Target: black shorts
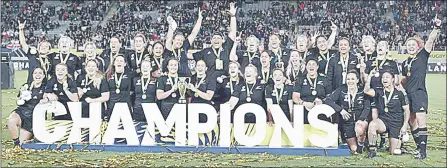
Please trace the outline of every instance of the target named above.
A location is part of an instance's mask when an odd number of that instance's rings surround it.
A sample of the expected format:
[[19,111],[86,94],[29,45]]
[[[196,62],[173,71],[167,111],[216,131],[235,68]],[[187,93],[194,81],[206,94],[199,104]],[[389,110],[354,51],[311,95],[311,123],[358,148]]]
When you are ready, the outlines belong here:
[[22,128],[32,133],[32,124],[33,126],[32,118],[32,111],[28,109],[18,108],[17,109],[13,111],[17,114],[18,114],[21,120],[21,128]]
[[419,113],[427,113],[428,111],[428,96],[426,91],[422,90],[418,90],[412,93],[408,93],[408,96],[410,108],[410,112]]
[[379,115],[379,119],[381,119],[383,123],[384,123],[386,127],[386,131],[388,132],[389,137],[396,138],[394,139],[399,139],[400,133],[400,129],[401,129],[403,125],[403,121],[395,121],[384,118],[381,118]]
[[343,133],[343,137],[346,139],[348,139],[356,137],[355,127],[355,123],[353,122],[349,122],[349,121],[347,122],[343,122],[341,125],[342,129],[341,127]]

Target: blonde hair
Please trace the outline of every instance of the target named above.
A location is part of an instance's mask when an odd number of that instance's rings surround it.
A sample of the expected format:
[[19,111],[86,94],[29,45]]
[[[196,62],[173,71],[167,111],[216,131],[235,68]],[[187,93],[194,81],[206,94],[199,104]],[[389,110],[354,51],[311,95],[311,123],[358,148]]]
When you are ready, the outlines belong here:
[[[89,77],[93,80],[93,84],[95,88],[100,89],[100,85],[103,78],[104,80],[104,74],[99,70],[97,70],[95,74],[95,75]],[[97,68],[99,68],[99,64],[97,60],[93,59],[86,61],[86,66],[87,66],[89,62],[94,62],[96,64]]]
[[[293,69],[292,59],[290,59],[291,58],[293,57],[290,57],[288,63],[288,66],[286,68],[286,75],[288,79],[292,73]],[[299,69],[300,71],[304,71],[305,65],[305,61],[304,63],[303,57],[302,59],[299,55],[298,57],[299,61]],[[294,52],[298,52],[298,54],[300,53],[296,50],[293,50],[290,52],[290,56],[292,55],[291,53]]]

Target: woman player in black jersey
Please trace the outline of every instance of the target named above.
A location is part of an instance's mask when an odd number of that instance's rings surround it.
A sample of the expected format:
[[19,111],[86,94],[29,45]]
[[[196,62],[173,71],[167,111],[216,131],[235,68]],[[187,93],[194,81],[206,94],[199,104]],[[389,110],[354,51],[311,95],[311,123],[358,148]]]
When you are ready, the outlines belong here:
[[89,117],[90,115],[89,104],[97,102],[101,103],[101,111],[99,111],[101,114],[101,118],[105,117],[104,116],[105,108],[105,104],[109,100],[110,94],[109,90],[109,86],[105,78],[103,73],[99,69],[100,63],[95,59],[90,59],[86,61],[85,69],[85,73],[78,76],[76,81],[78,89],[78,94],[82,103],[82,117]]
[[[76,83],[70,74],[68,74],[68,69],[67,65],[61,63],[55,66],[55,76],[54,76],[46,83],[44,98],[48,98],[51,101],[58,101],[64,105],[66,109],[68,109],[68,105],[66,104],[69,102],[75,102],[79,101],[78,92],[77,88]],[[71,120],[71,116],[69,110],[67,110],[67,113],[67,114],[59,116],[54,116],[53,119],[58,120]]]
[[[211,100],[213,97],[216,90],[216,80],[213,79],[206,75],[207,68],[206,63],[202,60],[198,60],[195,67],[196,71],[196,74],[191,77],[191,81],[189,84],[188,89],[190,90],[190,94],[191,98],[190,103],[202,103],[211,104]],[[203,123],[207,121],[206,116],[205,114],[200,113],[199,116],[199,123]]]
[[422,47],[423,41],[417,38],[411,38],[407,39],[406,44],[409,55],[409,58],[402,63],[402,77],[403,75],[402,83],[408,95],[410,106],[411,116],[410,118],[412,133],[418,148],[419,153],[416,158],[421,159],[426,159],[426,151],[428,131],[427,126],[428,100],[428,96],[425,84],[428,60],[438,34],[440,31],[441,21],[436,15],[434,19],[435,26],[424,45]]
[[220,111],[220,104],[223,104],[229,102],[232,95],[235,91],[236,90],[240,90],[243,85],[244,84],[245,84],[243,76],[240,69],[241,68],[239,63],[237,62],[230,62],[229,65],[229,77],[222,79],[222,81],[221,82],[217,81],[218,82],[217,86],[217,90],[218,90],[213,99],[214,104],[215,102],[215,107],[217,111]]
[[80,74],[85,74],[86,72],[86,65],[89,59],[90,60],[96,60],[96,61],[98,64],[98,69],[100,72],[104,72],[106,71],[106,67],[103,65],[105,64],[104,59],[98,56],[97,55],[96,51],[97,49],[95,44],[94,43],[94,42],[89,41],[84,44],[84,57],[81,58],[81,64],[82,66]]
[[305,60],[303,60],[300,56],[298,51],[297,50],[294,50],[290,51],[290,57],[288,65],[285,70],[287,79],[286,84],[291,85],[295,85],[296,79],[297,81],[299,77],[304,75],[306,73],[305,70]]
[[138,121],[143,122],[147,121],[142,107],[142,103],[157,103],[156,92],[156,78],[155,78],[150,74],[154,71],[152,69],[151,62],[148,60],[143,60],[141,63],[141,75],[139,76],[135,76],[133,80],[133,84],[135,85],[134,92],[135,90],[135,100],[133,106],[133,111],[132,116],[134,121]]
[[400,144],[399,140],[407,131],[408,123],[410,115],[410,112],[408,103],[408,99],[405,92],[402,91],[394,86],[394,75],[391,71],[387,71],[382,74],[382,79],[383,89],[370,89],[370,82],[372,75],[369,75],[368,79],[365,84],[365,88],[364,92],[375,99],[372,106],[373,110],[372,109],[373,116],[378,116],[377,118],[373,117],[373,121],[370,122],[368,130],[368,136],[370,151],[367,158],[372,158],[376,156],[376,149],[377,134],[387,132],[389,133],[389,138],[390,146],[389,151],[393,154],[400,154]]
[[[34,108],[38,103],[45,103],[49,101],[47,98],[43,98],[44,92],[43,93],[44,86],[43,82],[45,77],[45,71],[41,68],[35,68],[32,72],[33,80],[30,82],[22,86],[21,91],[20,98],[18,102],[19,107],[14,110],[8,117],[8,129],[14,141],[14,146],[20,146],[24,141],[32,138],[32,116]],[[26,91],[27,95],[24,95]]]
[[[306,65],[306,69],[307,73],[305,76],[299,77],[294,86],[293,93],[293,99],[294,103],[304,106],[304,124],[309,124],[308,118],[308,112],[316,105],[322,104],[327,95],[331,93],[330,84],[325,76],[320,76],[317,71],[318,69],[318,61],[313,58],[308,58]],[[318,119],[331,122],[331,119],[323,115],[319,115]]]
[[359,86],[359,74],[355,71],[349,71],[347,75],[347,79],[346,84],[338,88],[331,94],[328,97],[324,102],[333,108],[337,112],[341,115],[343,119],[340,123],[343,130],[344,136],[350,148],[352,153],[362,153],[364,148],[364,142],[366,138],[366,129],[368,125],[367,119],[370,111],[370,100],[364,95],[363,88]]
[[152,51],[153,55],[151,58],[152,73],[152,77],[156,78],[160,77],[163,73],[167,71],[167,66],[163,64],[165,63],[166,64],[164,61],[167,57],[164,51],[165,49],[164,44],[158,41],[153,44],[153,46]]
[[260,60],[261,63],[260,64],[261,66],[259,70],[257,71],[262,75],[258,76],[258,79],[262,81],[260,82],[263,84],[271,84],[273,83],[272,78],[273,68],[270,63],[271,58],[268,52],[266,51],[265,51],[261,53]]
[[172,108],[173,108],[174,104],[178,103],[180,96],[180,94],[178,90],[178,84],[179,78],[178,73],[179,61],[174,58],[172,58],[167,61],[168,65],[168,71],[167,75],[164,75],[158,78],[157,82],[157,86],[156,95],[157,99],[161,101],[160,103],[160,107],[162,115],[163,115],[164,119],[167,119]]
[[[241,88],[240,90],[235,90],[232,95],[232,98],[230,98],[230,106],[232,110],[235,109],[241,105],[248,103],[253,103],[259,105],[265,109],[266,109],[265,94],[265,85],[260,82],[260,80],[257,80],[258,73],[257,69],[254,65],[250,64],[245,68],[245,83]],[[245,116],[245,123],[254,123],[256,122],[254,114],[248,112]],[[232,113],[232,119],[233,117],[234,113],[233,115]]]
[[116,103],[127,103],[130,113],[131,111],[132,101],[131,96],[133,92],[133,88],[132,81],[134,73],[129,70],[125,69],[126,64],[127,64],[125,59],[123,55],[117,55],[114,59],[110,65],[106,73],[109,86],[110,96],[109,100],[107,104],[107,108],[105,116],[106,122],[111,117],[114,107]]
[[293,99],[292,101],[293,86],[284,84],[286,79],[282,70],[280,69],[274,69],[273,72],[273,83],[266,86],[265,96],[267,105],[268,119],[268,121],[271,125],[273,122],[273,120],[271,112],[271,106],[275,104],[275,105],[279,105],[289,121],[292,122],[293,120],[293,114],[292,116],[293,110]]

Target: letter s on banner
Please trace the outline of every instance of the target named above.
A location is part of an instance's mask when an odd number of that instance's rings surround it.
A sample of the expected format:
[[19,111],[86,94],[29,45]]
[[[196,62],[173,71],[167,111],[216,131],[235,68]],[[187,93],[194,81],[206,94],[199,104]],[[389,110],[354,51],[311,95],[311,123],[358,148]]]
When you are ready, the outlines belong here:
[[[65,134],[67,130],[68,126],[58,126],[60,125],[55,126],[54,131],[53,133],[48,132],[46,128],[46,124],[45,117],[47,111],[50,107],[54,108],[54,106],[50,106],[50,104],[39,104],[34,108],[33,113],[33,131],[35,138],[44,143],[54,143],[61,139]],[[57,101],[53,104],[59,112],[61,110],[66,112],[63,113],[67,113],[64,105]]]
[[327,137],[322,137],[319,135],[313,134],[309,137],[309,141],[314,145],[324,148],[332,145],[337,143],[338,132],[337,125],[331,123],[326,121],[319,120],[318,117],[319,114],[323,114],[329,117],[336,112],[335,111],[335,110],[329,106],[324,104],[321,104],[316,106],[310,110],[308,116],[309,124],[313,127],[323,131],[327,132]]

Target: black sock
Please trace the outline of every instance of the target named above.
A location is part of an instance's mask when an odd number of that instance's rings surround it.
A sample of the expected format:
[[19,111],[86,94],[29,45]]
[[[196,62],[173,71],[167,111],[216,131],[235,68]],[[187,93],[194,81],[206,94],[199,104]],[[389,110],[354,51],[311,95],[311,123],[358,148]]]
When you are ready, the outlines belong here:
[[372,151],[376,152],[377,148],[376,145],[369,145],[370,152],[371,151]]
[[419,148],[420,141],[419,138],[419,133],[420,129],[418,128],[412,131],[411,132],[414,140],[417,147],[418,150]]
[[419,128],[419,138],[420,144],[419,142],[420,152],[425,154],[426,153],[426,149],[427,141],[428,132],[426,127],[422,128]]
[[20,141],[19,138],[15,138],[14,140],[13,138],[14,144],[15,145],[20,145]]

